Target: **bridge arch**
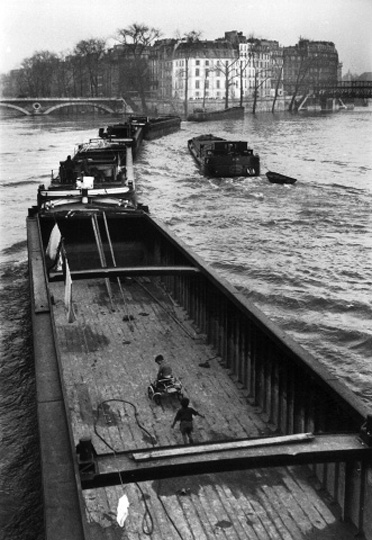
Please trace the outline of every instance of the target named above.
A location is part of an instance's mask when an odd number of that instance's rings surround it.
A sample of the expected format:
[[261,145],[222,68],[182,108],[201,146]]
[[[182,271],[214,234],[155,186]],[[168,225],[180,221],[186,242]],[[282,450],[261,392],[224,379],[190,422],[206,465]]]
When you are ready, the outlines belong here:
[[111,114],[115,114],[115,111],[110,107],[106,105],[89,102],[68,102],[70,103],[65,103],[54,105],[50,107],[40,114],[47,115],[54,111],[58,109],[69,107],[77,106],[89,106],[89,107],[98,109],[103,110]]
[[33,114],[31,113],[24,108],[17,105],[6,103],[0,103],[0,106],[3,107],[11,109],[14,109],[22,113],[23,115],[30,116]]

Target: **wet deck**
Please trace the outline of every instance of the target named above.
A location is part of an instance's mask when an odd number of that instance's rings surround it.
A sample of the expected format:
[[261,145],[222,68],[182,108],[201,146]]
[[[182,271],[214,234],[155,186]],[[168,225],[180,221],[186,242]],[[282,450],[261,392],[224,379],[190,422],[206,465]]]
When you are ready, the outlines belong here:
[[[150,279],[123,279],[123,296],[116,283],[110,282],[114,301],[109,301],[104,280],[81,281],[72,287],[76,322],[67,324],[62,283],[50,284],[54,300],[55,318],[75,443],[84,435],[90,434],[95,448],[99,454],[151,447],[151,438],[156,438],[157,446],[181,444],[182,440],[178,427],[172,430],[171,424],[179,404],[176,398],[165,400],[158,407],[147,397],[147,387],[156,374],[155,355],[162,353],[171,364],[193,406],[206,417],[195,419],[195,442],[201,442],[262,436],[271,433],[257,409],[249,404],[243,388],[239,388],[220,363],[203,335],[198,335],[182,310],[173,304],[169,296]],[[137,540],[150,537],[155,540],[186,539],[202,540],[211,539],[333,539],[344,540],[353,538],[355,533],[341,523],[334,507],[321,497],[320,491],[307,467],[288,467],[201,475],[84,491],[87,528],[91,539],[122,539]],[[123,530],[116,523],[117,501],[125,491],[130,501],[130,512]],[[200,366],[209,360],[209,367]]]

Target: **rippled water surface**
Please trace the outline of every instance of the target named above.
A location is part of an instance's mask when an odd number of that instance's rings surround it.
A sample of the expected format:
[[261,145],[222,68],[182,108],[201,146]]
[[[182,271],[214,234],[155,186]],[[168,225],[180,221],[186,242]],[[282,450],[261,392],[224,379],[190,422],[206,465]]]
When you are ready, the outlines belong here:
[[[152,213],[164,221],[181,239],[242,292],[342,380],[364,401],[372,402],[372,298],[372,111],[368,107],[330,114],[300,115],[246,115],[245,119],[199,124],[183,122],[181,131],[158,140],[145,143],[136,164],[136,175],[141,201],[148,204]],[[28,206],[35,205],[37,185],[48,182],[52,170],[73,151],[75,145],[97,134],[98,127],[121,119],[85,116],[74,120],[59,120],[52,117],[1,119],[1,160],[0,164],[1,216],[0,259],[3,276],[16,275],[19,287],[13,288],[9,280],[2,280],[3,300],[2,321],[20,347],[27,346],[23,340],[25,320],[14,315],[13,304],[23,306],[27,301],[19,301],[17,290],[26,284],[26,241],[25,220]],[[208,179],[201,176],[187,149],[188,138],[203,133],[211,133],[227,138],[247,140],[261,158],[262,177],[253,179]],[[8,338],[5,359],[13,366],[12,373],[24,372],[24,354],[17,347],[11,352],[13,340]],[[294,186],[270,185],[264,174],[268,169],[299,178]],[[12,411],[8,404],[7,413],[0,422],[7,428],[20,411]],[[27,377],[22,382],[23,394],[29,395]],[[22,437],[22,427],[16,427],[16,434]],[[10,465],[0,457],[0,467]],[[3,443],[12,448],[13,441]],[[0,366],[4,373],[4,359]],[[9,496],[9,505],[15,501]]]

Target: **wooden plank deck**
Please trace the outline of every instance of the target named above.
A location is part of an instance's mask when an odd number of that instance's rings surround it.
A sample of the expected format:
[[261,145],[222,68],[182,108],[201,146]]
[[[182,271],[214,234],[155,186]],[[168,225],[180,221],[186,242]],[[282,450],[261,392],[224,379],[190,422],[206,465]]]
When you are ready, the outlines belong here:
[[[263,436],[272,434],[255,407],[250,406],[243,388],[239,388],[220,363],[203,335],[197,333],[181,308],[175,306],[166,293],[156,285],[156,280],[148,278],[122,280],[124,299],[116,282],[112,281],[113,303],[109,302],[104,279],[81,281],[73,284],[73,300],[76,316],[76,322],[67,323],[62,283],[51,283],[57,332],[63,367],[63,375],[76,445],[80,437],[89,434],[98,453],[120,452],[140,448],[152,448],[153,438],[158,446],[182,444],[182,438],[177,426],[172,431],[171,424],[179,405],[176,398],[165,400],[158,407],[147,397],[147,387],[156,375],[155,355],[162,353],[171,364],[193,406],[206,417],[194,420],[196,443]],[[356,533],[340,522],[335,508],[322,498],[307,467],[296,467],[260,469],[174,478],[83,491],[88,538],[104,540],[119,539],[139,540],[150,537],[155,540],[179,539],[190,540],[229,539],[283,540],[300,539],[352,539]],[[119,497],[127,493],[130,504],[129,515],[123,530],[116,523],[116,511]],[[202,367],[208,359],[210,367]]]

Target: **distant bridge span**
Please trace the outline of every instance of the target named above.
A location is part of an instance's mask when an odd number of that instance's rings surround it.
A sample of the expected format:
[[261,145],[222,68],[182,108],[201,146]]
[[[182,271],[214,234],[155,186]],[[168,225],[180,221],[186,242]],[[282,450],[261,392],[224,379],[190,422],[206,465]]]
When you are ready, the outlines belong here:
[[28,116],[43,115],[47,115],[59,109],[73,106],[86,107],[93,107],[104,111],[110,114],[118,114],[126,112],[129,108],[126,102],[123,98],[0,98],[0,106],[18,111],[22,114]]
[[365,99],[372,98],[372,81],[361,81],[341,81],[335,84],[328,84],[323,83],[314,89],[315,94],[321,98],[327,98],[331,97],[334,98],[349,99],[347,98],[356,99],[360,98]]

